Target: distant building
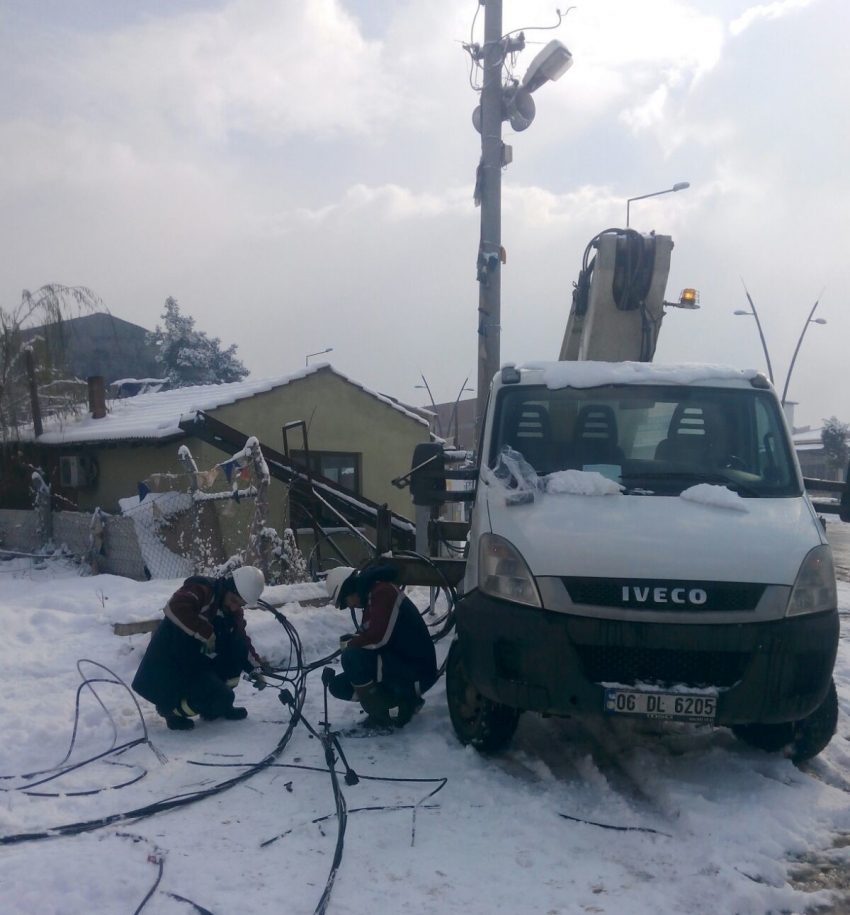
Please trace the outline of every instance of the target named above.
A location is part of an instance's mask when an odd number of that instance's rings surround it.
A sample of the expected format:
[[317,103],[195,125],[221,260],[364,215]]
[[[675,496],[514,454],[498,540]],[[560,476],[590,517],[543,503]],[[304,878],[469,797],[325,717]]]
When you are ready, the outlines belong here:
[[430,410],[434,415],[430,425],[432,433],[442,438],[451,446],[466,450],[473,450],[475,433],[476,398],[434,405]]
[[844,480],[844,472],[829,468],[821,437],[822,428],[813,429],[808,426],[795,430],[792,438],[793,443],[801,468],[804,477],[825,480]]
[[25,335],[28,339],[38,335],[45,335],[55,352],[64,351],[64,365],[70,375],[83,379],[93,375],[103,376],[107,385],[117,379],[146,379],[161,375],[161,368],[156,361],[156,348],[146,342],[148,332],[145,328],[103,312],[97,312],[63,320],[60,324],[26,329]]

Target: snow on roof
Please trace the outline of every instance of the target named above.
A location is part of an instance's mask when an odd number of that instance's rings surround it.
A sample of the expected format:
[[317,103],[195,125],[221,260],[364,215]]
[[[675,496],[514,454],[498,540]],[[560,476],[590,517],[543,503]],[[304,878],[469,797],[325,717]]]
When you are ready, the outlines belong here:
[[757,369],[739,369],[724,365],[689,363],[664,365],[650,363],[630,362],[561,361],[557,362],[529,362],[518,367],[522,371],[539,374],[539,380],[533,376],[522,380],[531,383],[541,383],[552,389],[567,387],[586,388],[616,384],[698,384],[736,381],[747,382],[759,374]]
[[[45,430],[38,440],[42,444],[63,444],[104,441],[150,439],[162,439],[183,434],[179,426],[181,419],[190,417],[198,411],[209,411],[277,388],[321,371],[327,371],[355,386],[418,423],[427,426],[427,420],[343,374],[327,363],[317,363],[290,375],[272,378],[213,385],[187,387],[161,392],[143,394],[120,400],[110,401],[110,411],[105,418],[94,420],[89,412],[80,419],[47,419],[44,424]],[[31,429],[21,435],[22,440],[34,440]]]
[[115,387],[127,384],[164,384],[170,380],[166,377],[162,378],[125,378],[116,380],[109,383],[109,387]]

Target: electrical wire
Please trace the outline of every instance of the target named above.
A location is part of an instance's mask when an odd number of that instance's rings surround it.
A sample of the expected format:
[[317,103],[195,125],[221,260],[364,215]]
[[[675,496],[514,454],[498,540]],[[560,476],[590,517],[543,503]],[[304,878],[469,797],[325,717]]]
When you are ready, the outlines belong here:
[[[295,691],[292,703],[292,715],[284,733],[272,751],[258,763],[239,775],[200,790],[171,796],[134,809],[89,820],[56,826],[36,832],[20,833],[0,836],[0,847],[84,833],[122,822],[143,819],[165,811],[177,809],[217,795],[251,778],[274,762],[285,749],[294,731],[306,697],[306,672],[287,679],[294,684]],[[283,615],[273,610],[274,615],[282,622],[290,637],[294,638],[297,663],[304,664],[301,642],[297,632]]]
[[[142,711],[134,694],[120,677],[104,665],[89,659],[79,659],[76,665],[83,682],[78,686],[75,699],[75,711],[73,728],[68,750],[57,765],[44,769],[18,775],[2,775],[0,779],[5,780],[19,778],[29,780],[41,775],[47,776],[34,782],[9,788],[0,787],[0,791],[18,791],[23,794],[36,797],[87,796],[132,785],[147,776],[147,770],[137,764],[109,763],[142,770],[140,774],[120,784],[82,791],[42,792],[36,792],[31,790],[110,755],[120,755],[137,745],[147,744],[161,762],[165,759],[151,743]],[[76,763],[65,766],[73,751],[78,733],[81,693],[84,688],[89,689],[109,720],[112,727],[113,735],[110,748]],[[118,732],[112,715],[94,688],[95,682],[122,686],[133,699],[143,730],[143,736],[116,746]],[[80,666],[85,663],[90,664],[109,673],[112,679],[85,677]]]

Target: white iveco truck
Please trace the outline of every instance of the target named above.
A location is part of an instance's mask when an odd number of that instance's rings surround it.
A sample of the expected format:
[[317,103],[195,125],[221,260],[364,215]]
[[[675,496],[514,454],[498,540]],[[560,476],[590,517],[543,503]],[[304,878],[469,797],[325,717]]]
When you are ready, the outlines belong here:
[[560,361],[504,367],[493,381],[481,438],[462,595],[456,607],[457,635],[447,663],[447,697],[457,737],[483,751],[495,751],[510,741],[522,712],[648,717],[731,727],[742,740],[769,751],[787,750],[797,761],[814,756],[826,746],[836,729],[837,699],[832,677],[839,632],[834,562],[820,522],[805,489],[781,405],[771,383],[760,373],[710,365],[651,365],[662,318],[671,240],[620,230],[593,239],[578,283]]

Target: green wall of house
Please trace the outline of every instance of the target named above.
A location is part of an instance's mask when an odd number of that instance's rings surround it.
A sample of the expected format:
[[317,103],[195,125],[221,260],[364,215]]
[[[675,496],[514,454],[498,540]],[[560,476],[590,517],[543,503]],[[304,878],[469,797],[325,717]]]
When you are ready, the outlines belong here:
[[[215,418],[249,435],[253,435],[276,450],[283,451],[282,426],[287,423],[302,420],[309,424],[309,444],[311,451],[358,452],[361,456],[361,493],[376,503],[388,503],[391,509],[409,518],[413,517],[413,508],[408,491],[394,488],[389,481],[409,470],[415,445],[429,440],[428,425],[413,419],[329,371],[320,371],[299,380],[245,400],[209,411]],[[300,429],[290,433],[290,447],[298,449],[302,448]]]

